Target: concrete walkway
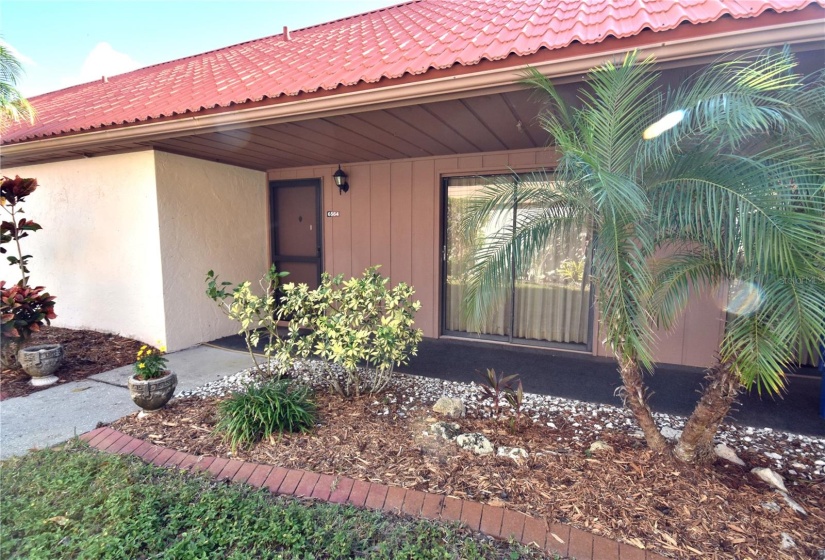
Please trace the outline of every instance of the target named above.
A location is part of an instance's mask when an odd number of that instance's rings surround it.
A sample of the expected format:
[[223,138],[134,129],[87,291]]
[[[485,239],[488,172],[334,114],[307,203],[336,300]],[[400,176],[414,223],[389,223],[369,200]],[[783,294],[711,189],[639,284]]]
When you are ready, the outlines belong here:
[[[81,381],[60,384],[48,389],[25,396],[0,401],[0,459],[25,454],[29,449],[52,446],[94,429],[99,422],[108,423],[139,410],[130,399],[126,383],[133,370],[131,365],[95,375]],[[170,369],[176,372],[178,379],[177,393],[195,388],[204,384],[235,373],[252,365],[248,355],[212,347],[200,346],[168,355]]]

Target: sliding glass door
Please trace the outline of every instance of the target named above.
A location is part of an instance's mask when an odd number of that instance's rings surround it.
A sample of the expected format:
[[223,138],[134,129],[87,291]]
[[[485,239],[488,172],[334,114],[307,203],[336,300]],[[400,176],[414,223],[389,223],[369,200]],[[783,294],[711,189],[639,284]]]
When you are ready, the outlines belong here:
[[[572,232],[566,236],[548,240],[543,250],[517,275],[513,261],[508,279],[501,286],[483,322],[470,325],[462,304],[467,292],[469,270],[474,264],[473,256],[475,249],[497,235],[517,233],[516,226],[520,217],[542,210],[527,205],[505,204],[495,210],[485,224],[480,224],[472,231],[463,230],[459,225],[466,214],[469,201],[481,193],[484,186],[499,179],[493,176],[481,177],[451,177],[445,180],[443,329],[446,334],[472,336],[520,344],[567,344],[585,347],[589,345],[590,325],[589,233],[585,230]],[[531,180],[540,180],[527,175],[520,179],[525,188]],[[540,179],[546,182],[549,177],[542,175]]]

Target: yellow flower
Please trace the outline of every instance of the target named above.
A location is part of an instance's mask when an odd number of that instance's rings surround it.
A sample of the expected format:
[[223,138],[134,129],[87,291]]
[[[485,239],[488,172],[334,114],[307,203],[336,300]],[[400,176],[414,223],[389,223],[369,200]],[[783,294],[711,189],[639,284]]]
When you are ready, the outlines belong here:
[[147,366],[143,363],[141,363],[137,366],[141,369],[143,369]]
[[147,345],[142,345],[140,349],[141,350],[145,350],[147,347]]
[[167,350],[166,346],[165,345],[161,345],[159,349],[160,351],[165,353]]

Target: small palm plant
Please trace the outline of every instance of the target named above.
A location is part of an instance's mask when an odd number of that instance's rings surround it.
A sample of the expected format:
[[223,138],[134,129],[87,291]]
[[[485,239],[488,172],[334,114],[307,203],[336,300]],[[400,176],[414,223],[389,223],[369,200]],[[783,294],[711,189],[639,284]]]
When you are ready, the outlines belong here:
[[[664,90],[651,59],[641,60],[632,52],[618,66],[610,62],[592,70],[575,106],[568,104],[547,78],[533,70],[526,81],[547,96],[548,104],[541,123],[554,139],[560,158],[554,173],[540,182],[503,181],[489,186],[470,208],[462,225],[471,231],[503,206],[542,208],[541,212],[524,213],[477,250],[464,305],[471,323],[481,322],[507,281],[513,263],[520,274],[551,238],[589,227],[594,233],[591,273],[606,344],[615,354],[623,384],[620,394],[636,418],[650,448],[667,451],[668,443],[659,431],[648,404],[643,372],[653,368],[651,345],[655,319],[666,327],[681,313],[690,289],[709,289],[713,283],[738,277],[759,285],[764,299],[757,312],[730,320],[720,351],[720,364],[710,372],[711,381],[682,438],[692,444],[677,447],[676,457],[689,461],[701,460],[742,384],[775,392],[781,389],[782,371],[797,347],[813,348],[825,335],[825,284],[822,240],[825,236],[825,206],[823,202],[823,80],[806,81],[792,71],[796,62],[788,51],[782,51],[711,65],[675,90]],[[677,253],[671,260],[655,263],[653,254],[662,247]]]

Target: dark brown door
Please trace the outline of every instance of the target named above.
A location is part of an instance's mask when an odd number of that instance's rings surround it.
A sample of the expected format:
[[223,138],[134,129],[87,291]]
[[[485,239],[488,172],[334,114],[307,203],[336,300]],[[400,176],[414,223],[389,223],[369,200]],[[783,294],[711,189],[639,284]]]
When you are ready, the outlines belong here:
[[321,204],[321,179],[304,179],[302,180],[280,181],[270,181],[270,205],[272,261],[279,271],[290,272],[284,282],[305,283],[315,289],[319,284],[322,267]]

